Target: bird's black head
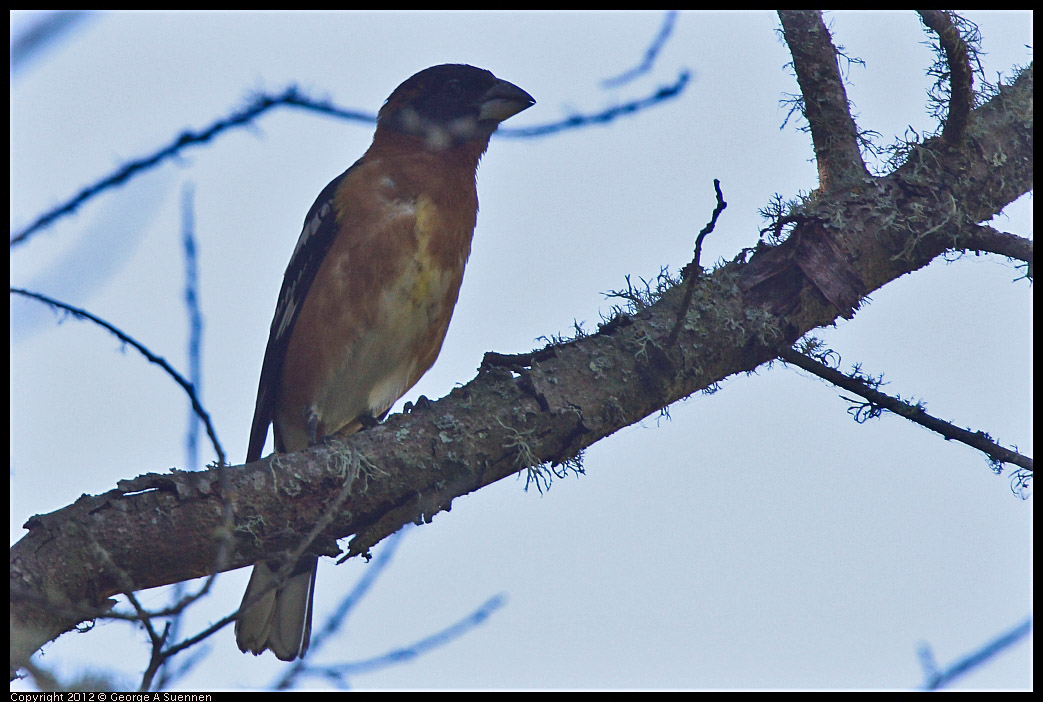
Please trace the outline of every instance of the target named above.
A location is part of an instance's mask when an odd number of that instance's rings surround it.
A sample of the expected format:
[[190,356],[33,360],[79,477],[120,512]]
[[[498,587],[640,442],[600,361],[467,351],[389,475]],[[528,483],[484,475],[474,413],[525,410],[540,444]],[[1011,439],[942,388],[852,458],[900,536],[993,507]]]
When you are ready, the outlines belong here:
[[435,150],[443,150],[467,141],[486,141],[501,122],[535,104],[535,100],[525,91],[509,82],[499,79],[489,71],[464,64],[445,64],[426,69],[412,76],[395,89],[379,112],[377,125],[422,138],[426,147]]

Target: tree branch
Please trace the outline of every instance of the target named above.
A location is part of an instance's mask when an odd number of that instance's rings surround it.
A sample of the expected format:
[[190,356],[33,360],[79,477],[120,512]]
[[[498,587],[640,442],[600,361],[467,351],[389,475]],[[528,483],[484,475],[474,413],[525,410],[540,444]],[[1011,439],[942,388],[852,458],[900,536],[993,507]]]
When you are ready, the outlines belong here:
[[849,109],[847,96],[837,59],[837,52],[819,11],[780,10],[778,14],[782,23],[784,37],[793,58],[793,64],[802,96],[803,113],[809,124],[819,172],[819,188],[825,192],[847,187],[869,176],[858,146],[858,131]]
[[679,10],[667,10],[665,14],[659,31],[645,52],[640,63],[618,75],[602,80],[602,87],[607,88],[618,87],[650,71],[663,47],[671,36],[679,13]]
[[[1032,67],[972,114],[966,138],[975,148],[949,149],[931,140],[913,150],[908,164],[855,190],[830,190],[804,206],[791,236],[778,246],[761,246],[747,262],[744,255],[699,279],[675,344],[665,344],[681,309],[685,286],[672,286],[637,314],[618,316],[592,335],[547,347],[519,371],[487,369],[443,399],[347,439],[293,454],[279,454],[229,471],[227,488],[211,473],[150,474],[27,523],[28,534],[11,548],[11,667],[21,666],[41,644],[79,623],[67,610],[19,593],[41,593],[48,601],[96,604],[124,588],[108,569],[98,568],[87,545],[96,540],[139,589],[206,575],[215,565],[226,503],[235,518],[234,551],[222,568],[237,568],[294,548],[318,523],[327,526],[311,549],[321,554],[338,554],[333,540],[353,535],[348,554],[361,553],[409,521],[429,521],[455,499],[534,465],[564,463],[598,440],[728,376],[767,363],[807,332],[854,310],[847,297],[861,297],[944,254],[966,223],[984,221],[1032,187]],[[806,273],[806,254],[821,252],[850,271],[834,287]],[[350,498],[338,506],[346,486]]]
[[10,293],[39,301],[53,308],[69,313],[75,318],[90,321],[108,331],[118,338],[122,343],[130,345],[150,362],[157,365],[165,372],[185,391],[195,415],[202,421],[210,439],[219,463],[224,466],[227,462],[223,448],[209,414],[202,405],[195,391],[195,386],[164,359],[157,355],[141,343],[112,324],[83,309],[39,293],[11,286]]
[[950,86],[948,92],[949,96],[948,107],[942,138],[950,144],[957,145],[964,137],[970,112],[973,106],[974,96],[972,85],[973,73],[971,69],[968,47],[955,23],[951,12],[936,10],[919,10],[918,12],[924,24],[938,35],[941,47],[945,54]]
[[1031,616],[976,650],[962,657],[942,670],[938,669],[930,648],[927,644],[922,644],[919,653],[924,669],[926,680],[921,689],[925,691],[934,691],[944,687],[966,673],[980,666],[986,661],[1028,636],[1034,626]]
[[928,414],[919,404],[915,405],[881,392],[858,377],[846,375],[814,358],[790,348],[780,350],[779,357],[784,361],[801,368],[839,387],[859,395],[869,401],[869,413],[861,422],[886,410],[905,418],[939,434],[949,440],[955,440],[982,452],[995,464],[1009,463],[1033,471],[1033,459],[999,445],[987,433],[979,431],[975,432],[957,427],[951,423]]
[[1034,245],[1033,241],[1011,233],[1000,231],[988,225],[973,225],[965,230],[962,237],[958,243],[962,248],[983,252],[993,253],[1026,263],[1029,267],[1028,278],[1032,278],[1033,253]]
[[720,216],[727,207],[718,179],[713,180],[716,198],[716,205],[710,220],[699,233],[696,240],[693,258],[682,270],[682,278],[685,282],[685,290],[677,319],[666,341],[666,346],[673,346],[676,342],[684,319],[687,315],[691,302],[693,290],[697,280],[702,274],[703,270],[701,264],[702,245],[705,237],[713,231]]
[[[176,156],[187,147],[208,142],[229,129],[250,125],[271,109],[280,106],[287,106],[350,121],[373,123],[377,118],[369,112],[340,107],[330,101],[313,98],[304,94],[295,86],[291,86],[276,95],[262,94],[254,96],[247,105],[197,131],[185,130],[167,145],[145,156],[131,160],[108,175],[83,188],[61,204],[39,215],[34,221],[11,236],[9,246],[14,247],[24,243],[35,234],[63,217],[71,214],[88,201],[108,190],[114,188]],[[499,137],[530,138],[587,126],[607,123],[626,115],[633,114],[678,96],[685,90],[691,75],[686,71],[681,71],[673,84],[662,86],[649,96],[610,106],[598,112],[586,114],[574,114],[553,122],[527,127],[506,127],[496,131]]]

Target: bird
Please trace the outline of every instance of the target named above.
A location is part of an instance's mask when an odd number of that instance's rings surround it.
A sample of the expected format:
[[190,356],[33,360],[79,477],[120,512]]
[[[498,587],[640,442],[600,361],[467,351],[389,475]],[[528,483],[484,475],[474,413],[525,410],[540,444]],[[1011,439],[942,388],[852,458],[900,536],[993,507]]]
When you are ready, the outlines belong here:
[[[457,300],[477,219],[476,168],[499,124],[536,103],[527,92],[487,70],[464,64],[445,64],[423,69],[400,84],[379,109],[373,141],[363,156],[322,190],[308,212],[283,279],[261,369],[246,462],[259,460],[272,425],[276,453],[301,451],[332,436],[342,437],[377,423],[434,363],[440,351]],[[283,662],[302,658],[309,648],[317,555],[302,556],[282,584],[275,583],[282,562],[265,560],[255,563],[236,621],[235,634],[239,650],[259,655],[267,649]]]

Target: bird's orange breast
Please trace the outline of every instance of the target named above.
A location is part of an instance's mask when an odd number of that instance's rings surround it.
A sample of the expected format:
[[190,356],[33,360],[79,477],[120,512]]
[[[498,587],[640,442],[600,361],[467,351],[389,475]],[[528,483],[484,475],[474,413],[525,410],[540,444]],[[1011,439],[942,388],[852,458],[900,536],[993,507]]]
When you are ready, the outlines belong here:
[[443,196],[443,190],[424,191],[417,183],[446,183],[446,172],[430,181],[417,168],[389,167],[389,163],[376,159],[363,165],[337,189],[334,200],[339,232],[319,270],[301,309],[286,352],[280,391],[281,399],[275,419],[276,430],[288,451],[308,446],[308,417],[317,419],[316,436],[356,429],[359,415],[381,416],[430,368],[439,354],[458,296],[475,224],[477,205],[473,176],[463,184],[448,183],[452,197]]

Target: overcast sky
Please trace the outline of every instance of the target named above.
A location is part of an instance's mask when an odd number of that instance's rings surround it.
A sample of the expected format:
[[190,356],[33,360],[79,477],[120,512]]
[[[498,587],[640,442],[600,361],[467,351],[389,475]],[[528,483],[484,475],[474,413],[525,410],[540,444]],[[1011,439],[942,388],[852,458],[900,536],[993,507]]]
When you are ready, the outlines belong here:
[[[912,688],[924,680],[917,647],[929,643],[940,666],[972,651],[1032,614],[1032,501],[1013,496],[1008,475],[994,476],[983,456],[893,416],[857,425],[836,389],[777,363],[723,382],[717,394],[694,396],[589,448],[583,476],[557,480],[543,495],[512,478],[454,502],[452,511],[405,535],[393,561],[335,643],[308,656],[316,664],[366,659],[415,642],[461,619],[498,594],[504,602],[481,627],[422,657],[351,678],[357,688]],[[347,108],[375,112],[393,88],[421,68],[450,61],[479,65],[529,91],[539,103],[506,125],[538,125],[647,96],[689,70],[692,78],[682,96],[612,122],[534,139],[494,138],[478,173],[481,212],[460,300],[439,361],[404,399],[437,398],[472,378],[485,351],[524,352],[580,322],[591,331],[613,304],[603,293],[688,262],[695,236],[713,211],[715,177],[730,205],[704,246],[703,262],[730,258],[757,243],[761,209],[776,192],[789,199],[818,185],[809,137],[778,101],[797,88],[774,13],[683,13],[649,73],[609,89],[602,82],[636,65],[663,23],[662,13],[149,13],[95,14],[11,76],[11,231],[115,169],[235,110],[257,91],[279,92],[290,84]],[[12,251],[11,282],[84,307],[116,324],[187,372],[180,210],[186,188],[193,196],[204,324],[202,398],[234,463],[245,454],[260,365],[284,268],[315,195],[366,150],[373,126],[279,107],[246,128],[229,131],[98,197]],[[185,467],[186,397],[168,377],[95,326],[58,319],[36,302],[11,301],[11,543],[22,537],[25,520],[144,472]],[[876,292],[853,320],[816,332],[850,364],[887,376],[887,392],[926,401],[928,411],[1032,454],[1032,294],[1005,258],[970,255],[905,276]],[[880,144],[934,127],[925,107],[931,53],[913,12],[830,13],[835,42],[866,65],[848,65],[848,89],[860,127],[878,132]],[[149,655],[142,631],[105,621],[46,647],[42,663],[65,675],[96,667],[135,687]],[[273,658],[241,655],[229,626],[205,643],[211,652],[176,689],[266,688],[286,666]],[[1031,13],[976,12],[989,78],[1031,61]],[[1031,688],[1033,646],[1029,638],[955,684],[963,688]],[[212,597],[189,614],[186,635],[235,610],[249,575],[246,569],[222,575]],[[369,567],[355,558],[342,566],[320,563],[315,604],[320,619]],[[1032,237],[1031,201],[1025,196],[996,220],[997,228]],[[146,605],[160,607],[167,596],[159,590],[140,593]],[[36,14],[14,14],[13,37]]]

